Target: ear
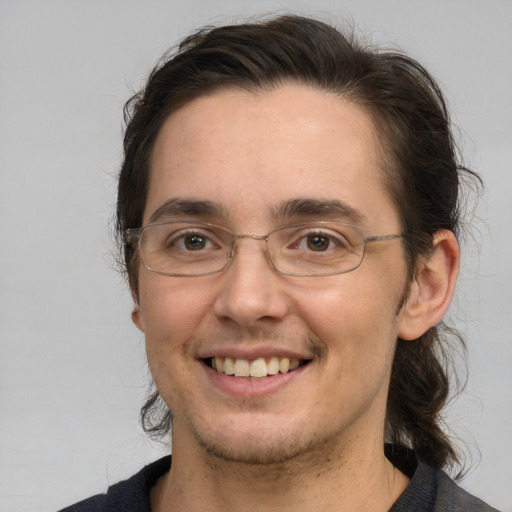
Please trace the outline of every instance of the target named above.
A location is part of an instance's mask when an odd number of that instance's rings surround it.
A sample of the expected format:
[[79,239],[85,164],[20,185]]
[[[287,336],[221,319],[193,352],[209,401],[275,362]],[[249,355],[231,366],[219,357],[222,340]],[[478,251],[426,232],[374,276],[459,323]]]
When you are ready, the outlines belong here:
[[453,296],[460,263],[460,249],[455,235],[450,230],[441,230],[434,235],[433,247],[432,251],[426,259],[420,262],[413,281],[411,284],[408,298],[400,313],[398,336],[405,340],[413,340],[418,338],[429,329],[440,322],[448,309]]
[[144,316],[141,310],[139,303],[135,300],[131,315],[132,321],[143,333],[145,331],[144,318]]

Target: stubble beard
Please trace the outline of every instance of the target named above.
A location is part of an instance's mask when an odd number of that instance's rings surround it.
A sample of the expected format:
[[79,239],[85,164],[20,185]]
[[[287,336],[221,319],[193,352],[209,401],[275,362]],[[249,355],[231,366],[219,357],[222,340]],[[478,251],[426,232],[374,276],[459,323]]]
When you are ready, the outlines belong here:
[[283,464],[298,458],[303,454],[312,450],[314,442],[302,443],[298,440],[288,441],[284,441],[283,436],[278,436],[278,438],[268,442],[264,447],[260,442],[257,446],[249,441],[246,448],[234,448],[226,443],[221,443],[208,440],[198,436],[197,439],[201,447],[209,459],[217,459],[218,461],[251,465],[256,466],[266,466],[278,464]]
[[247,441],[244,448],[235,448],[227,442],[220,442],[216,439],[209,439],[195,432],[196,439],[203,452],[206,464],[215,471],[230,471],[246,480],[249,473],[253,478],[274,479],[295,478],[299,474],[309,472],[313,470],[318,474],[326,471],[326,464],[333,460],[333,448],[337,443],[336,437],[342,437],[335,433],[320,438],[310,431],[309,436],[291,439],[292,435],[283,433],[266,442],[254,443]]
[[[306,436],[302,435],[307,428],[292,432],[279,428],[276,424],[270,434],[262,433],[264,437],[247,434],[244,440],[239,439],[235,444],[228,439],[220,439],[216,436],[208,435],[208,426],[199,427],[190,417],[185,426],[193,436],[205,455],[209,465],[231,463],[259,467],[283,466],[293,461],[297,462],[306,454],[317,454],[318,436],[313,432]],[[303,345],[317,362],[325,360],[327,353],[326,348],[320,339],[311,333],[307,333],[304,337]],[[249,339],[276,339],[280,338],[273,332],[263,329],[241,329],[235,334],[240,340]],[[244,409],[259,408],[258,403],[253,403],[249,398],[243,406]]]

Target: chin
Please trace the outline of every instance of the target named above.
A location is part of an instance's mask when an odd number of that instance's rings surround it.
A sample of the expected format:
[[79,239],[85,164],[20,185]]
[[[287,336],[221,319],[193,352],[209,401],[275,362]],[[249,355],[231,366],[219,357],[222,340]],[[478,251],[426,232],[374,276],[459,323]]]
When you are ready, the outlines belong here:
[[212,463],[219,462],[228,462],[258,466],[281,465],[292,461],[296,461],[303,457],[308,458],[312,456],[326,440],[319,442],[319,436],[315,435],[305,436],[303,428],[284,431],[276,427],[264,426],[260,425],[261,428],[252,428],[246,431],[240,426],[237,430],[227,429],[215,433],[211,431],[199,433],[195,432],[196,440],[207,455]]
[[218,444],[203,442],[201,446],[209,456],[218,460],[228,462],[258,466],[258,465],[267,466],[275,464],[283,464],[299,457],[308,450],[297,445],[287,446],[280,445],[278,446],[261,446],[261,442],[256,446],[252,446],[240,448]]

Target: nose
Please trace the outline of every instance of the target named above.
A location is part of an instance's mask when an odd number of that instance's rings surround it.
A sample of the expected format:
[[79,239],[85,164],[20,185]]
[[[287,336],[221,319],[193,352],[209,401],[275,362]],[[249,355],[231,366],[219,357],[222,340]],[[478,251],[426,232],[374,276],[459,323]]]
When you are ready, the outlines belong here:
[[288,308],[288,302],[283,278],[274,268],[268,256],[265,244],[264,237],[249,237],[253,240],[239,240],[236,245],[230,263],[220,276],[221,286],[219,293],[214,303],[214,313],[219,319],[232,321],[241,326],[253,326],[262,320],[275,321],[285,316]]

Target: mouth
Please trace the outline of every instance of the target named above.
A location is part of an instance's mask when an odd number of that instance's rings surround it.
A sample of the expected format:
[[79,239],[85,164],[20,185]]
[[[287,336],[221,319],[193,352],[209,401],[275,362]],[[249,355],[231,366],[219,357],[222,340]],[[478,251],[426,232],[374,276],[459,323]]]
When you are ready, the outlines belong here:
[[286,374],[294,371],[310,362],[310,360],[284,357],[272,357],[268,358],[260,357],[252,360],[246,359],[226,357],[212,357],[202,360],[206,365],[220,374],[223,374],[237,378],[268,378],[278,374]]

